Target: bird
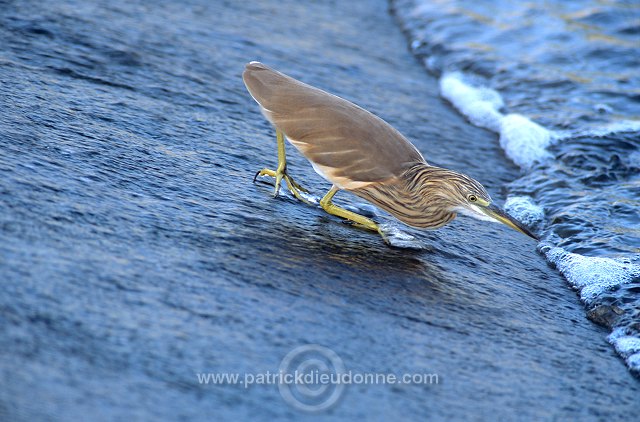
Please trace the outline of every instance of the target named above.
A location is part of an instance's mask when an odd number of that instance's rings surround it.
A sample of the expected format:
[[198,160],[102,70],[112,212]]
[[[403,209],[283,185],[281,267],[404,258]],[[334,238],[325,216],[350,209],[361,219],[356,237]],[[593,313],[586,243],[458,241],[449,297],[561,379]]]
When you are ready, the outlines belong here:
[[283,180],[295,198],[308,203],[303,193],[309,193],[287,173],[285,138],[310,162],[314,170],[333,185],[319,202],[323,210],[345,220],[354,226],[376,232],[389,244],[387,237],[377,221],[334,204],[332,200],[339,190],[348,191],[384,210],[406,225],[421,229],[437,229],[451,222],[459,213],[481,220],[502,223],[534,239],[539,239],[521,223],[495,204],[482,184],[463,173],[429,164],[418,149],[398,131],[381,118],[347,100],[297,80],[256,61],[246,64],[242,77],[247,89],[268,121],[275,127],[278,159],[276,170],[264,168],[256,173],[254,180],[259,176],[272,176],[275,180],[274,198],[278,195]]

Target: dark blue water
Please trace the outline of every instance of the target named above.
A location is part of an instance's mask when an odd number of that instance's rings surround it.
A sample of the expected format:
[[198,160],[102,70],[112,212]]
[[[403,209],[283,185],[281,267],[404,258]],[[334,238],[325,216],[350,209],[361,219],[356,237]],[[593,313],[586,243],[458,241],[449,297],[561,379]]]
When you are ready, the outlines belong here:
[[485,78],[507,98],[509,111],[523,114],[544,125],[576,128],[595,127],[621,119],[637,119],[640,114],[640,86],[638,40],[640,29],[640,6],[633,0],[598,1],[592,0],[580,0],[545,2],[471,1],[462,0],[446,1],[397,0],[392,3],[409,19],[413,38],[412,48],[418,54],[426,56],[429,68],[437,72],[452,69],[466,71]]
[[441,80],[442,94],[475,124],[497,132],[506,155],[523,169],[521,177],[508,185],[512,213],[534,225],[543,238],[539,248],[581,294],[590,318],[614,330],[609,338],[634,372],[640,372],[640,71],[640,4],[635,1],[609,1],[580,0],[545,2],[397,0],[393,2],[396,13],[410,38],[412,50]]
[[[68,0],[54,1],[0,1],[0,421],[67,420],[343,420],[411,418],[435,420],[504,419],[557,419],[625,420],[639,412],[639,385],[603,338],[606,331],[585,320],[583,307],[561,278],[535,250],[535,243],[509,228],[460,218],[437,232],[407,231],[428,245],[422,252],[388,248],[377,235],[357,230],[318,209],[284,198],[273,200],[271,186],[251,183],[256,170],[276,162],[273,131],[242,84],[241,73],[246,62],[257,59],[314,85],[335,92],[381,115],[413,140],[431,162],[464,171],[481,180],[497,200],[505,200],[503,187],[518,176],[518,168],[504,157],[494,135],[470,125],[438,96],[438,86],[406,49],[407,41],[386,11],[386,1],[310,2],[265,0],[260,2],[115,0],[108,2]],[[306,343],[330,347],[352,371],[372,373],[439,373],[441,385],[350,386],[334,407],[321,414],[306,414],[286,403],[276,386],[201,385],[197,373],[260,373],[277,370],[286,354]],[[290,172],[317,196],[329,189],[302,157],[290,153]],[[340,193],[335,201],[355,205],[354,198]]]

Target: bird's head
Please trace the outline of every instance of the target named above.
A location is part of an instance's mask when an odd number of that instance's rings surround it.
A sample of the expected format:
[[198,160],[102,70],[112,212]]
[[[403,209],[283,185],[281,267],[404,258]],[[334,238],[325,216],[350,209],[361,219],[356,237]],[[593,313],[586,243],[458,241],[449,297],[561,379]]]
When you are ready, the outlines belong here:
[[530,232],[524,225],[512,217],[499,207],[495,205],[486,190],[479,182],[464,174],[446,170],[448,174],[441,179],[443,184],[442,192],[446,197],[446,201],[450,211],[456,213],[469,216],[480,220],[498,222],[506,225],[538,241],[538,237]]

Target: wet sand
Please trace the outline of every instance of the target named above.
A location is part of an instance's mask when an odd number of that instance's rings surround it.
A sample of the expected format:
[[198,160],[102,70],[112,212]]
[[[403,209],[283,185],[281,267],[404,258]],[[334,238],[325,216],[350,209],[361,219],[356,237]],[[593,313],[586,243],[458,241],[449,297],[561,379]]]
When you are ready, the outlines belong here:
[[[276,162],[272,130],[243,86],[240,75],[246,62],[257,59],[311,84],[347,98],[381,116],[410,138],[431,163],[463,171],[481,181],[500,202],[502,187],[517,176],[518,169],[505,158],[493,134],[471,126],[438,96],[437,83],[408,52],[406,42],[383,1],[321,2],[269,1],[210,5],[203,1],[180,7],[162,3],[152,7],[117,1],[108,8],[47,6],[41,15],[31,16],[28,1],[1,15],[3,22],[21,20],[36,27],[51,18],[68,18],[84,31],[60,23],[47,43],[57,46],[63,65],[41,53],[29,62],[7,49],[1,77],[12,81],[3,94],[20,110],[37,105],[37,117],[19,126],[21,111],[8,111],[0,125],[7,162],[2,168],[2,202],[0,324],[1,420],[119,418],[175,420],[301,420],[409,419],[446,420],[628,420],[640,411],[640,382],[631,376],[605,339],[607,331],[588,321],[577,296],[535,250],[535,242],[507,228],[461,219],[436,232],[407,231],[422,238],[430,249],[420,252],[390,249],[376,236],[350,227],[316,209],[284,198],[272,200],[270,187],[250,182],[256,170]],[[310,415],[285,404],[276,386],[200,385],[196,372],[274,372],[288,351],[307,343],[331,348],[350,370],[365,373],[438,373],[439,385],[348,386],[340,400],[327,411]],[[329,187],[291,147],[291,173],[318,196]],[[34,30],[23,46],[16,34],[7,43],[31,52],[45,36]],[[72,46],[79,46],[79,56],[104,61],[91,69],[77,64]],[[121,55],[103,53],[108,46],[131,55],[122,64]],[[40,98],[22,94],[25,86],[40,92]],[[336,202],[355,203],[354,198],[340,193]],[[56,115],[75,106],[75,117]]]

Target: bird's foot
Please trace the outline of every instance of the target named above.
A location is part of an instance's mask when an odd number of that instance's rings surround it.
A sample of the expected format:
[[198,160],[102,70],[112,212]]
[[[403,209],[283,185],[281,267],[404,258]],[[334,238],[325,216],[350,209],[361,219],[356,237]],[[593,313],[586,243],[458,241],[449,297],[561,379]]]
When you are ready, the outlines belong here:
[[270,169],[264,168],[256,173],[254,177],[254,183],[259,176],[269,176],[275,178],[275,187],[273,196],[274,198],[278,196],[282,180],[284,180],[287,185],[287,187],[291,193],[295,198],[308,204],[312,203],[302,196],[300,192],[309,193],[309,191],[296,182],[292,177],[288,175],[284,169],[275,171]]

